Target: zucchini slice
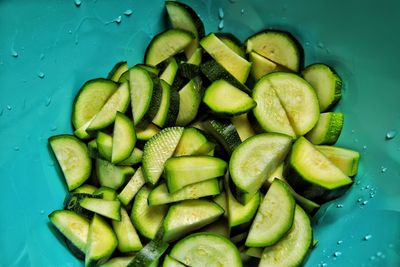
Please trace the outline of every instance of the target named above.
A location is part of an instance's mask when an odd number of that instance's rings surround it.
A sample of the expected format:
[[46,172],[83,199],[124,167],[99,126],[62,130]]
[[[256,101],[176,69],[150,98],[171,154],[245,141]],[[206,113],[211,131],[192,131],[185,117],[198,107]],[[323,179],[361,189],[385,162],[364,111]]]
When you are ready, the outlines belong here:
[[200,65],[201,72],[212,82],[218,80],[222,79],[225,80],[234,86],[245,92],[249,93],[252,91],[243,83],[239,81],[231,74],[220,64],[215,60],[211,59]]
[[188,236],[176,243],[172,249],[169,255],[188,266],[218,266],[241,267],[242,265],[240,254],[236,246],[228,239],[219,235],[211,233],[200,232]]
[[176,260],[168,255],[166,255],[164,259],[162,267],[185,267],[185,265]]
[[202,155],[206,154],[211,151],[213,147],[201,131],[193,127],[189,127],[184,129],[182,136],[178,144],[174,153],[175,157],[183,156],[196,155]]
[[178,64],[174,58],[170,58],[166,67],[160,76],[160,79],[165,81],[166,82],[170,85],[174,84],[173,83],[179,67]]
[[179,94],[176,88],[171,86],[166,82],[164,80],[160,80],[162,91],[162,97],[159,109],[156,114],[152,121],[152,123],[160,127],[167,127],[174,126],[178,116],[179,108],[179,101],[180,99]]
[[348,176],[354,176],[357,174],[359,161],[360,157],[360,153],[359,152],[344,148],[333,146],[316,146],[317,150],[323,153],[325,157],[326,157],[334,164],[345,174]]
[[124,73],[129,70],[127,69],[129,68],[127,63],[126,61],[123,61],[116,63],[112,70],[110,71],[108,75],[108,79],[109,79],[115,82],[119,82],[119,80],[123,73]]
[[302,262],[303,262],[312,243],[313,238],[311,223],[307,214],[296,204],[294,215],[293,225],[287,234],[279,241],[274,246],[266,247],[263,251],[259,265],[261,267],[276,267],[297,266],[301,266]]
[[256,134],[248,118],[248,114],[241,114],[241,115],[231,118],[231,121],[235,128],[242,142],[249,138],[250,137],[254,136]]
[[213,137],[217,139],[218,141],[224,148],[227,153],[230,154],[234,151],[237,146],[241,144],[241,140],[233,124],[229,120],[221,119],[210,119],[203,122],[202,121],[202,125],[208,133],[210,133]]
[[194,10],[186,4],[178,2],[172,1],[166,1],[165,4],[170,22],[173,28],[185,30],[191,32],[195,37],[185,50],[186,58],[191,58],[196,51],[199,46],[199,40],[204,37],[204,33],[205,31],[204,26],[201,20]]
[[85,249],[87,244],[87,238],[89,230],[89,221],[84,217],[72,211],[66,210],[57,210],[59,211],[54,211],[48,216],[53,225],[60,231],[62,235],[72,243],[80,252],[85,253]]
[[145,266],[152,267],[157,267],[160,258],[165,252],[168,248],[168,244],[162,241],[158,240],[151,240],[150,242],[137,253],[135,257],[128,265],[130,267],[141,267]]
[[203,101],[211,111],[217,114],[221,115],[225,115],[232,116],[241,114],[246,113],[255,107],[256,105],[255,101],[248,95],[239,89],[224,80],[217,80],[212,83],[206,90],[203,99]]
[[97,132],[96,141],[98,156],[99,156],[103,159],[108,160],[106,161],[111,161],[112,153],[113,138],[112,136],[107,134],[100,131]]
[[147,112],[152,101],[153,97],[153,92],[154,84],[150,74],[142,67],[136,66],[129,70],[129,87],[130,91],[131,103],[132,112],[134,120],[134,126],[136,126],[140,123]]
[[150,65],[155,66],[167,59],[173,56],[183,50],[191,44],[195,37],[192,33],[184,30],[174,29],[170,29],[156,35],[151,41],[145,53],[144,63]]
[[200,44],[207,53],[209,54],[220,64],[233,76],[241,83],[245,83],[250,71],[251,65],[248,61],[237,54],[216,36],[212,32],[200,41]]
[[57,135],[49,138],[49,143],[55,155],[59,165],[63,173],[69,192],[77,188],[83,184],[90,176],[92,167],[92,162],[89,156],[89,152],[86,144],[81,141],[74,136],[70,135]]
[[121,221],[117,221],[113,220],[112,223],[113,228],[118,240],[118,247],[117,247],[120,252],[134,252],[140,250],[143,246],[137,233],[134,227],[126,210],[121,207],[120,211],[121,217]]
[[223,176],[227,168],[227,163],[221,159],[215,157],[207,156],[183,156],[181,157],[176,157],[170,158],[166,161],[164,170],[168,188],[169,193],[173,193],[181,189],[186,186],[218,177]]
[[165,205],[149,206],[148,199],[151,189],[146,186],[143,186],[136,195],[133,204],[131,212],[131,219],[136,229],[140,234],[149,239],[154,239],[157,233],[168,210],[168,207]]
[[82,193],[70,192],[66,197],[63,204],[65,210],[69,210],[74,212],[90,220],[93,217],[94,213],[84,208],[80,205],[80,201],[87,197],[94,198],[100,198],[102,197],[98,195],[94,195],[86,193]]
[[298,193],[307,198],[318,203],[331,200],[343,194],[352,182],[353,181],[329,160],[329,159],[304,137],[300,137],[294,144],[289,159],[290,164],[295,173],[286,177],[289,183]]
[[268,190],[252,224],[246,240],[246,246],[251,247],[264,247],[276,244],[288,231],[292,226],[295,210],[295,201],[286,184],[278,179],[275,179]]
[[145,179],[142,171],[142,167],[139,167],[135,173],[128,182],[123,189],[117,196],[123,205],[127,206],[132,200],[134,198],[136,194],[142,187],[145,183]]
[[89,227],[88,238],[86,249],[85,262],[85,266],[95,266],[101,264],[106,261],[112,254],[116,248],[118,243],[117,237],[108,223],[98,215],[95,215],[92,220]]
[[134,258],[134,256],[125,256],[121,257],[114,257],[108,260],[108,261],[101,265],[101,267],[127,267],[129,264]]
[[200,104],[202,99],[202,95],[201,80],[196,78],[189,81],[179,92],[179,110],[178,115],[176,121],[176,125],[181,126],[185,126],[195,119],[197,115]]
[[283,71],[287,70],[285,68],[266,58],[260,55],[255,52],[250,52],[249,55],[249,60],[252,64],[251,71],[251,75],[254,79],[256,81],[267,74],[278,71]]
[[116,165],[123,166],[131,166],[141,162],[142,160],[143,151],[140,149],[135,147],[132,152],[130,156],[126,159],[121,162],[120,162]]
[[253,51],[266,58],[276,63],[286,67],[294,72],[298,72],[300,68],[301,62],[303,56],[303,52],[301,47],[296,39],[290,33],[281,31],[273,30],[266,30],[261,32],[257,33],[249,38],[246,42],[247,53],[249,53]]
[[121,187],[124,183],[127,175],[131,175],[135,172],[131,167],[127,166],[117,166],[105,160],[98,158],[96,161],[96,171],[97,177],[101,186],[105,186],[113,189],[117,189]]
[[289,131],[293,129],[296,135],[304,135],[314,127],[318,120],[319,116],[319,109],[318,100],[314,90],[304,79],[292,73],[276,72],[265,76],[257,82],[253,92],[253,97],[257,103],[254,114],[260,125],[267,131],[275,131],[295,136]]
[[209,196],[218,195],[220,192],[218,179],[212,179],[188,185],[177,191],[173,193],[169,193],[166,185],[164,182],[151,191],[148,199],[149,205],[157,205],[171,203],[189,199],[197,199],[202,197]]
[[112,148],[111,161],[114,165],[128,158],[131,154],[135,146],[136,142],[136,136],[134,127],[132,121],[126,116],[122,113],[118,112],[115,119],[112,142]]
[[93,194],[98,188],[95,186],[87,184],[83,184],[83,185],[77,188],[72,192],[76,193],[80,193]]
[[[142,141],[146,141],[150,139],[159,132],[160,132],[160,129],[155,125],[151,123],[144,128],[139,127],[135,128],[136,134],[137,139]],[[142,158],[143,160],[143,157]]]
[[111,200],[107,200],[95,198],[90,198],[88,197],[83,199],[79,202],[80,206],[88,210],[101,215],[105,217],[109,218],[113,220],[120,221],[121,217],[120,212],[121,203],[118,201]]
[[305,80],[309,82],[315,90],[318,97],[320,110],[321,112],[325,111],[329,109],[341,99],[341,93],[342,83],[341,79],[333,69],[325,64],[317,63],[309,66],[304,69],[301,74]]
[[343,122],[344,118],[343,113],[339,112],[327,112],[320,114],[319,119],[317,123],[312,130],[308,132],[305,136],[308,140],[314,144],[318,145],[325,144],[331,144],[329,145],[335,144],[339,137],[343,126]]
[[118,88],[118,84],[110,80],[100,78],[87,81],[81,88],[74,101],[72,115],[72,123],[75,129],[78,129],[91,120],[102,108],[107,101],[111,96]]
[[129,87],[128,83],[123,83],[107,101],[101,109],[94,118],[86,130],[92,131],[102,129],[108,126],[114,122],[116,115],[118,111],[124,113],[127,109],[129,105],[130,101]]
[[100,196],[101,199],[108,200],[115,200],[117,198],[117,194],[115,190],[111,188],[107,187],[100,187],[94,192],[93,193],[94,196]]
[[169,242],[174,241],[178,239],[188,233],[198,229],[215,221],[225,212],[220,206],[215,203],[211,201],[203,200],[186,200],[173,205],[169,209],[164,221],[163,226],[164,233],[163,238],[164,241]]
[[242,57],[245,58],[245,51],[241,42],[237,37],[230,33],[219,32],[214,34],[225,44],[237,54]]
[[144,147],[142,163],[143,163],[143,171],[146,181],[152,184],[156,184],[160,177],[164,169],[164,165],[167,160],[172,156],[178,144],[183,132],[183,127],[171,127],[164,129],[155,135],[148,141],[146,143]]
[[198,47],[192,55],[187,61],[187,63],[199,66],[201,64],[202,60],[203,49],[200,47]]
[[292,140],[289,136],[275,133],[263,133],[249,138],[236,148],[232,154],[229,165],[229,169],[232,180],[239,190],[246,193],[255,194],[261,187],[264,182],[284,159],[290,149]]

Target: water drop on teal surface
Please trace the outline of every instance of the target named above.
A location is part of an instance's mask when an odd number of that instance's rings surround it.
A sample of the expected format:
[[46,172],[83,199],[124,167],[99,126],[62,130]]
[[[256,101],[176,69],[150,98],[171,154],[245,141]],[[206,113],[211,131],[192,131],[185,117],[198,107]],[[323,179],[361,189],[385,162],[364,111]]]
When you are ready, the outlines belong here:
[[14,48],[11,53],[11,55],[15,58],[19,57],[18,56],[18,54],[16,50],[15,52]]
[[367,241],[371,239],[372,237],[373,236],[369,234],[363,237],[364,242],[365,241]]
[[343,242],[344,241],[340,240],[338,241],[337,242],[338,246],[339,245],[343,243]]
[[376,257],[375,256],[371,256],[370,259],[371,261],[372,259],[372,261],[376,259]]
[[395,130],[390,130],[390,131],[386,133],[386,139],[389,140],[390,140],[396,137],[397,133],[397,131]]
[[74,2],[76,6],[76,7],[80,7],[82,2],[80,1],[82,0],[74,0]]
[[218,11],[218,15],[220,19],[223,19],[224,17],[224,10],[221,8],[219,8]]
[[125,16],[129,16],[132,15],[133,11],[131,9],[127,9],[124,13]]
[[12,109],[13,108],[9,105],[5,106],[7,107],[7,110],[11,111]]
[[43,60],[45,56],[44,55],[42,52],[40,55],[40,60]]
[[362,198],[358,198],[357,201],[359,203],[363,202],[362,201]]
[[381,168],[381,172],[384,173],[387,171],[387,167],[382,166]]
[[339,257],[342,253],[338,251],[337,251],[333,253],[334,258],[335,257]]
[[19,146],[15,146],[14,149],[14,151],[19,151],[20,150]]
[[324,49],[322,48],[324,48],[324,44],[322,42],[318,42],[318,45],[317,43],[318,48]]
[[43,79],[45,76],[45,74],[41,71],[39,71],[37,75],[40,79]]
[[362,202],[362,205],[365,205],[369,202],[366,200]]
[[337,208],[343,208],[343,204],[337,204]]
[[243,10],[242,8],[240,12],[242,16],[244,13],[244,9]]
[[122,19],[121,15],[120,17],[119,15],[115,20],[116,23],[119,24],[121,23]]
[[218,29],[218,30],[222,30],[224,27],[224,20],[222,20],[219,22]]
[[46,99],[45,105],[46,107],[50,106],[52,100],[51,97],[50,97]]

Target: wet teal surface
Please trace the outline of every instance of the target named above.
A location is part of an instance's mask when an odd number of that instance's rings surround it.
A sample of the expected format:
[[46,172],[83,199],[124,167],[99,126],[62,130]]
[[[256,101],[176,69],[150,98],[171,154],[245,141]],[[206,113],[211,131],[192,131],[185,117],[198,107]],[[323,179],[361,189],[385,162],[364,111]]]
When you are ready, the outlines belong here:
[[[73,0],[2,0],[0,4],[0,176],[3,188],[0,200],[1,219],[0,224],[0,266],[82,266],[50,231],[47,214],[61,207],[66,188],[47,146],[47,138],[52,135],[71,132],[70,117],[72,101],[79,87],[88,79],[106,76],[115,62],[127,59],[130,65],[141,62],[145,48],[152,36],[165,27],[164,20],[163,1],[126,0],[122,1],[83,1],[78,8]],[[218,31],[218,7],[224,9],[224,31],[233,32],[243,40],[252,33],[268,27],[291,31],[303,45],[305,52],[305,63],[324,62],[333,66],[343,78],[345,84],[343,98],[337,109],[345,113],[345,125],[338,145],[358,150],[362,156],[360,170],[353,188],[343,197],[322,207],[315,220],[315,239],[319,241],[306,262],[305,266],[400,266],[400,135],[386,141],[386,133],[393,129],[400,131],[400,75],[398,62],[400,58],[400,36],[397,29],[400,24],[400,1],[353,1],[227,1],[194,1],[188,1],[198,12],[205,23],[207,31]],[[129,9],[133,10],[130,16],[123,15]],[[115,22],[121,16],[121,23]]]

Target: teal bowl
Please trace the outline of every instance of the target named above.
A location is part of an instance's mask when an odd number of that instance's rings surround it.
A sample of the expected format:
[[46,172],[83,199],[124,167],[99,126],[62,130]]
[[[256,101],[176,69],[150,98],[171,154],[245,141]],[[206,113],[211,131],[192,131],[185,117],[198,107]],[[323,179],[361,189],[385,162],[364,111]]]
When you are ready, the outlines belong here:
[[[72,101],[81,85],[88,79],[106,76],[116,61],[127,60],[131,66],[142,61],[144,51],[151,38],[166,26],[163,0],[110,1],[102,0],[82,0],[79,8],[73,0],[34,0],[0,1],[0,175],[2,187],[0,199],[0,266],[82,266],[81,262],[71,255],[63,243],[52,233],[47,216],[52,210],[60,209],[67,189],[47,144],[48,136],[72,132],[70,118]],[[267,27],[290,31],[304,47],[306,65],[316,62],[324,62],[334,67],[344,81],[343,99],[336,109],[345,113],[345,123],[338,145],[357,150],[361,153],[360,169],[353,187],[342,197],[323,206],[314,218],[314,238],[319,241],[305,262],[305,266],[400,266],[400,134],[391,139],[385,138],[389,131],[400,131],[399,86],[400,36],[397,29],[400,24],[400,2],[395,0],[377,1],[322,1],[316,0],[298,1],[193,0],[187,1],[199,14],[205,24],[207,32],[219,30],[218,8],[224,8],[224,31],[233,33],[243,40],[250,35]],[[131,16],[124,15],[125,10],[132,10]]]

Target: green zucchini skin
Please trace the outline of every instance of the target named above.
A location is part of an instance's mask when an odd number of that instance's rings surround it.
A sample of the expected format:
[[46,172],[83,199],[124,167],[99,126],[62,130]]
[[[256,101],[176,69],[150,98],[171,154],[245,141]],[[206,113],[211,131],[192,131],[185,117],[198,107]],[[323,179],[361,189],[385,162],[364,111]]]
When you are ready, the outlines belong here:
[[95,195],[84,193],[74,193],[72,192],[67,195],[64,201],[64,209],[67,210],[73,211],[78,214],[90,220],[94,216],[93,212],[88,210],[81,207],[79,203],[82,199],[90,197],[91,198],[102,198],[102,195]]

